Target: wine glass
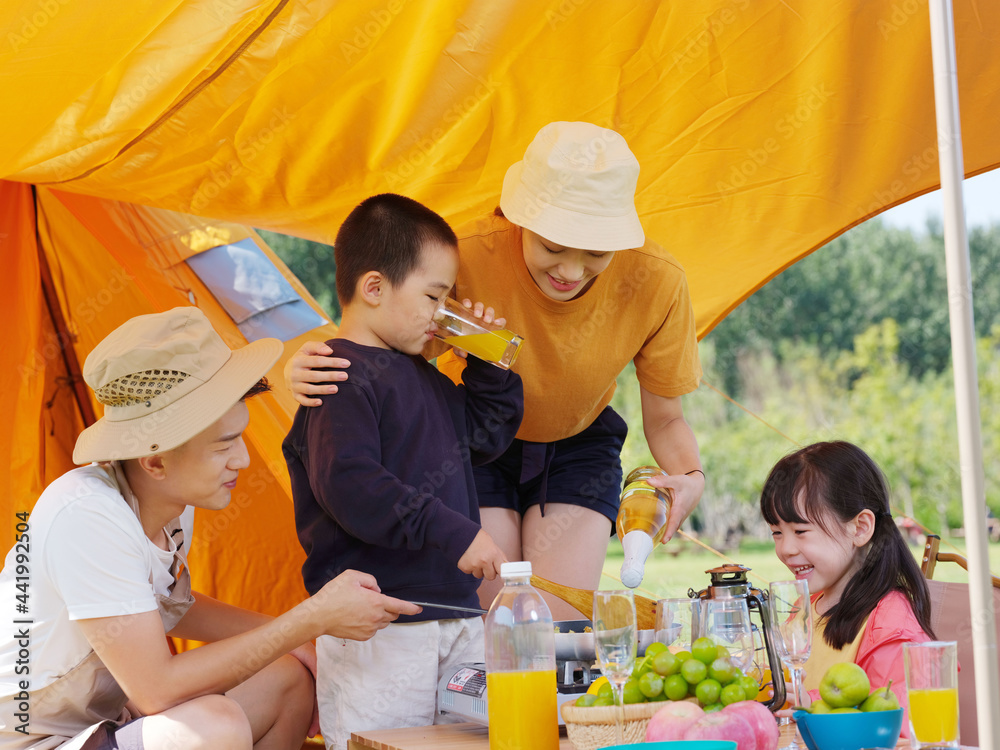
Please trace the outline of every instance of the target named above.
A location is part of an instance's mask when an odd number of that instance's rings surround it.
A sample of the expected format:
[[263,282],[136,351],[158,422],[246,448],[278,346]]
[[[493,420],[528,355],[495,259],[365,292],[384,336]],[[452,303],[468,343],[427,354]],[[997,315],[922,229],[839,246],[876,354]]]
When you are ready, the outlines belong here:
[[616,590],[612,591],[595,591],[593,603],[593,631],[596,655],[602,672],[612,685],[616,707],[616,745],[624,744],[623,732],[624,720],[623,688],[634,667],[637,647],[637,629],[634,596],[632,590]]
[[707,637],[728,651],[731,663],[742,672],[748,672],[753,665],[754,651],[754,642],[748,606],[744,597],[730,599],[705,599],[700,602],[697,632],[698,637]]
[[[768,605],[770,609],[775,644],[782,662],[788,665],[792,680],[792,704],[799,706],[804,705],[802,690],[804,672],[803,666],[810,656],[813,625],[807,580],[793,580],[789,581],[774,582],[770,584]],[[797,741],[798,729],[787,747],[796,750],[801,747]]]

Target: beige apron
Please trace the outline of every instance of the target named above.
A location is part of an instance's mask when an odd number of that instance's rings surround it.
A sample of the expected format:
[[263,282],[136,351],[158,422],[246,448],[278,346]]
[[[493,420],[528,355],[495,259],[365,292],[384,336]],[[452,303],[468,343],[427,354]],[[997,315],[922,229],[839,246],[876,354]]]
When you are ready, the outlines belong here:
[[[125,706],[128,698],[95,652],[91,651],[79,664],[47,686],[29,694],[29,736],[13,732],[0,734],[0,750],[86,750],[97,745],[104,734],[103,727],[116,728],[132,718]],[[184,538],[178,519],[166,526],[166,532],[175,539],[176,550],[170,571],[175,580],[167,596],[156,594],[157,606],[166,633],[170,632],[194,603],[186,557],[183,551]],[[136,507],[121,469],[116,463],[115,467],[119,485],[132,507]],[[14,699],[4,699],[3,716],[10,718],[17,709]]]

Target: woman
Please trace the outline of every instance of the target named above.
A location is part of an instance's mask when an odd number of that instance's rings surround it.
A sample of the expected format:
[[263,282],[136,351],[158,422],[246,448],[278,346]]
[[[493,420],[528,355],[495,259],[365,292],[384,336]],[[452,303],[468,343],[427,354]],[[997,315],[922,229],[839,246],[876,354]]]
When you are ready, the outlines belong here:
[[[558,121],[542,127],[520,161],[506,173],[499,208],[491,215],[458,230],[461,265],[454,294],[457,299],[483,299],[502,304],[509,326],[526,340],[515,368],[524,381],[525,415],[515,444],[498,460],[475,471],[483,526],[511,560],[530,560],[536,575],[578,588],[596,590],[617,512],[622,473],[620,454],[628,427],[609,405],[619,373],[634,359],[640,386],[644,433],[653,458],[669,475],[651,481],[656,486],[670,488],[675,495],[664,538],[667,542],[700,500],[705,480],[695,436],[683,416],[681,396],[696,389],[701,375],[693,313],[683,269],[671,255],[645,238],[633,201],[640,166],[620,134],[588,123]],[[348,378],[349,361],[332,358],[326,346],[312,341],[304,345],[286,367],[286,377],[301,404],[318,405],[317,395],[336,393],[336,382]],[[555,619],[579,619],[577,611],[557,598],[547,597]],[[456,379],[464,362],[450,351],[439,358],[439,368]],[[488,608],[501,583],[494,581],[480,587],[480,601]]]

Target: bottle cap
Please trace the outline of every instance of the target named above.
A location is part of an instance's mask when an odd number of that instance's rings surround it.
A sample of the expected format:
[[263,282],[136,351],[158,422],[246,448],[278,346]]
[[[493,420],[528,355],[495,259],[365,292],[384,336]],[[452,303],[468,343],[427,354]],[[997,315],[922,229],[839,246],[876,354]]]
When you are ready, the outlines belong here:
[[531,561],[519,561],[517,562],[510,562],[502,563],[500,573],[501,577],[531,575],[532,571]]
[[620,572],[621,581],[627,588],[635,588],[640,584],[644,575],[644,568],[646,560],[653,548],[653,541],[645,531],[635,530],[626,534],[622,541],[625,557]]

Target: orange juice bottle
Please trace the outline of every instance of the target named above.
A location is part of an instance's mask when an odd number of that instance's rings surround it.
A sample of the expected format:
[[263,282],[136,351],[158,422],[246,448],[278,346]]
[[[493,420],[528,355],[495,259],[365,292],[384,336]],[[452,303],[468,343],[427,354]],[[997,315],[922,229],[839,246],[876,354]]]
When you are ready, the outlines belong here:
[[658,474],[666,474],[656,466],[644,466],[633,470],[626,479],[624,488],[621,494],[616,526],[617,533],[622,542],[625,557],[621,569],[621,579],[623,584],[632,589],[641,583],[644,573],[645,561],[655,545],[661,541],[666,529],[666,522],[672,500],[672,494],[669,489],[653,488],[645,479]]
[[555,667],[555,645],[553,621],[544,599],[530,584],[531,562],[509,562],[500,566],[504,585],[492,604],[485,621],[488,723],[491,750],[508,750],[513,747],[528,750],[558,750],[559,740]]
[[[487,674],[488,713],[490,744],[491,750],[505,750],[511,748],[535,748],[543,749],[558,748],[557,700],[556,674],[554,669],[544,671],[496,672]],[[555,734],[548,729],[555,720]]]

